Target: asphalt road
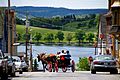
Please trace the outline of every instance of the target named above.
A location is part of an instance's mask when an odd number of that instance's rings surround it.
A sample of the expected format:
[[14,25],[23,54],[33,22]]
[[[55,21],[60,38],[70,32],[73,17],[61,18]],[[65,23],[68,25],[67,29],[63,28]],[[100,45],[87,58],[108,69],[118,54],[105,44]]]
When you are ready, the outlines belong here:
[[120,80],[120,74],[115,74],[105,73],[107,72],[103,73],[99,72],[96,74],[91,74],[90,71],[78,71],[80,72],[77,71],[73,73],[71,72],[67,72],[65,73],[61,72],[55,73],[57,72],[25,72],[22,74],[17,74],[17,76],[10,79],[13,80]]

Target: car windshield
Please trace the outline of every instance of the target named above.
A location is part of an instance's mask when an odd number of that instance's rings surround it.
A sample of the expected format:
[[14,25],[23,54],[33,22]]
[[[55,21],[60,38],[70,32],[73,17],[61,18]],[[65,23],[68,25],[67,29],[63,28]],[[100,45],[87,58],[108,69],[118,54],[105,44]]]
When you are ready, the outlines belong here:
[[113,60],[115,59],[111,56],[99,56],[95,57],[95,60]]
[[12,57],[15,62],[20,62],[20,58],[18,57]]
[[0,59],[2,59],[2,55],[0,53]]
[[4,58],[3,57],[3,55],[1,51],[0,53],[0,59]]
[[20,62],[20,59],[16,57],[12,57],[12,60],[9,56],[8,61],[14,60],[12,61],[19,62]]

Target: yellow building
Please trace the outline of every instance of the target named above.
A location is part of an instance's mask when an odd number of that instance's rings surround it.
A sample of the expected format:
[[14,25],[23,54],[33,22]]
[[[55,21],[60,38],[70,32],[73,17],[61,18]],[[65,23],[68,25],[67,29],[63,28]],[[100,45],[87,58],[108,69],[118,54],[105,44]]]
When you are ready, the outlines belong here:
[[[118,59],[120,63],[120,0],[108,0],[108,3],[109,11],[106,15],[107,26],[105,27],[109,28],[108,34],[109,34],[113,35],[111,36],[112,40],[111,51],[113,56],[117,58],[118,58]],[[117,44],[116,42],[117,40]]]

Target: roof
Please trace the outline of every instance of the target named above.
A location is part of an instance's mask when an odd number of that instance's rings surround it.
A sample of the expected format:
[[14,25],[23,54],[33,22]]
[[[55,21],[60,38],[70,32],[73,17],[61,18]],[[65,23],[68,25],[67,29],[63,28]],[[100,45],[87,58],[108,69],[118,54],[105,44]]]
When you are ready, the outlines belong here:
[[120,0],[116,0],[113,4],[114,5],[111,5],[112,8],[116,7],[120,7]]

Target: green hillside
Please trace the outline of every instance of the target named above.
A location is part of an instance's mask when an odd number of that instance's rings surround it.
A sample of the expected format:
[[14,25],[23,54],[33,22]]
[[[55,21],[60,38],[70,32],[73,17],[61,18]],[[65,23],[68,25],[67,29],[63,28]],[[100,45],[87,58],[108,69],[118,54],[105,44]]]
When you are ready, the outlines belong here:
[[[38,41],[43,43],[50,42],[50,41],[55,43],[58,42],[59,42],[58,36],[56,39],[56,34],[57,36],[58,32],[62,31],[60,32],[64,33],[64,37],[62,41],[61,39],[61,42],[70,42],[67,40],[69,39],[67,38],[72,36],[71,40],[69,41],[73,43],[74,43],[78,42],[78,38],[76,41],[75,35],[76,37],[75,33],[76,35],[76,31],[72,30],[74,31],[64,31],[52,29],[43,28],[35,27],[30,27],[32,26],[28,27],[28,33],[31,34],[32,34],[32,41],[34,42],[38,42]],[[18,38],[19,36],[18,41],[22,42],[20,41],[24,42],[26,39],[26,34],[25,36],[26,30],[25,28],[27,28],[23,25],[17,25],[17,26],[16,30],[17,28]],[[84,35],[82,36],[84,37],[83,42],[90,42],[87,37],[90,35],[91,32],[93,36],[94,35],[93,37],[92,35],[90,39],[92,43],[93,41],[94,43],[95,38],[96,40],[95,36],[95,32],[93,31],[92,33],[91,31],[89,28],[90,31],[86,30]],[[40,33],[42,37],[38,40],[35,40],[35,35],[37,34]],[[52,34],[53,35],[53,39],[50,38],[49,40],[45,38],[49,36],[48,35]],[[30,35],[29,38],[30,40]],[[37,38],[39,38],[38,36]],[[92,37],[92,41],[91,39]]]
[[[47,33],[53,33],[55,37],[55,34],[59,31],[61,30],[59,30],[49,29],[36,27],[31,27],[31,26],[27,29],[29,29],[29,32],[33,34],[31,35],[33,35],[37,32],[41,33],[43,38],[44,38]],[[23,25],[17,25],[16,30],[17,28],[17,33],[24,34],[25,34],[26,30],[25,28],[27,28]],[[64,37],[66,37],[68,33],[70,33],[74,35],[74,32],[66,31],[61,31],[64,33]],[[66,39],[65,39],[62,41],[66,41]],[[30,32],[30,31],[31,31],[32,32]]]
[[[30,25],[29,30],[31,29],[32,34],[37,33],[35,32],[40,32],[42,34],[51,33],[55,33],[55,34],[59,31],[61,30],[59,30],[49,29],[36,27],[31,27]],[[17,25],[16,30],[17,28],[17,32],[21,33],[25,33],[25,28],[27,28],[23,25]],[[66,31],[61,31],[66,35],[68,33],[73,33],[74,35],[74,32]]]

